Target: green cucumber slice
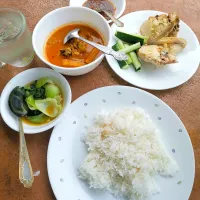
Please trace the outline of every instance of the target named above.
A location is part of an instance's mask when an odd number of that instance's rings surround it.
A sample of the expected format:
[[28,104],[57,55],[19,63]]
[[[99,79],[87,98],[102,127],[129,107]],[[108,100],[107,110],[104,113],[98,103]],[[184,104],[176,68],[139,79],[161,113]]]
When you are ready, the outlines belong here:
[[[121,69],[128,69],[129,67],[128,63],[126,62],[128,61],[117,61]],[[111,47],[113,48],[112,49],[116,51],[120,50],[120,49],[117,43]]]
[[127,47],[123,48],[125,49],[121,49],[118,51],[123,52],[127,54],[131,52],[140,48],[141,46],[139,42],[137,43],[136,43]]
[[142,46],[145,42],[145,40],[146,36],[144,39],[144,36],[142,36],[134,34],[129,34],[124,32],[118,31],[116,31],[115,36],[120,39],[124,41],[125,42],[130,43],[132,44],[137,43],[139,42]]

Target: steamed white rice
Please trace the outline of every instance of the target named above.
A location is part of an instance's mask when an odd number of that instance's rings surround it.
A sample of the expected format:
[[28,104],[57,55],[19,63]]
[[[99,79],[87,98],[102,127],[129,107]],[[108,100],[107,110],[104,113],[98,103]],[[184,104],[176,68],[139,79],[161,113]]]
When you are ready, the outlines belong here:
[[85,144],[88,146],[88,154],[80,167],[80,177],[88,181],[90,187],[104,189],[117,196],[125,196],[129,199],[140,199],[148,197],[159,192],[159,187],[155,181],[155,177],[157,174],[168,177],[175,175],[178,170],[178,167],[176,163],[169,155],[164,148],[162,143],[158,135],[158,131],[146,113],[142,109],[136,108],[134,109],[121,109],[110,112],[100,112],[95,118],[93,126],[88,129],[88,132],[84,139]]

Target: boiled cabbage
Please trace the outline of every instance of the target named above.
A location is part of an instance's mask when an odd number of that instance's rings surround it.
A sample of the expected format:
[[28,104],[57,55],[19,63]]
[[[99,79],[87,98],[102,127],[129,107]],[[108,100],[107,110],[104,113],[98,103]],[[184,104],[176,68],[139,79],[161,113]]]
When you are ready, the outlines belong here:
[[36,84],[36,88],[39,88],[43,86],[47,83],[49,83],[54,84],[54,83],[50,78],[46,77],[42,78],[38,80],[37,80]]
[[37,106],[36,108],[35,101],[33,95],[29,95],[31,96],[28,96],[25,100],[30,110],[37,110]]
[[60,94],[60,90],[59,87],[54,84],[46,84],[45,87],[45,96],[48,98],[54,98],[54,97],[59,95]]
[[32,122],[33,123],[39,124],[47,122],[49,119],[50,121],[50,117],[42,113],[40,115],[32,116],[27,116],[28,121]]
[[62,107],[63,106],[59,105],[56,99],[48,98],[41,100],[35,100],[35,104],[38,110],[45,114],[46,115],[53,118],[58,116],[61,111]]

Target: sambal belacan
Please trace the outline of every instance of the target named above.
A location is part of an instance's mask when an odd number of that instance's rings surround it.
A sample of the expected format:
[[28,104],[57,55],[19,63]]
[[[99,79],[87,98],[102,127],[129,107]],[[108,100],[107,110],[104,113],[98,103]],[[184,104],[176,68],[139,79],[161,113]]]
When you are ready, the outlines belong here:
[[[99,12],[99,11],[104,10],[108,12],[112,15],[113,15],[114,17],[116,8],[115,6],[111,1],[107,0],[88,0],[82,5],[85,7],[87,7],[91,9],[95,10]],[[110,19],[104,12],[100,12],[101,15],[108,20],[110,20]]]

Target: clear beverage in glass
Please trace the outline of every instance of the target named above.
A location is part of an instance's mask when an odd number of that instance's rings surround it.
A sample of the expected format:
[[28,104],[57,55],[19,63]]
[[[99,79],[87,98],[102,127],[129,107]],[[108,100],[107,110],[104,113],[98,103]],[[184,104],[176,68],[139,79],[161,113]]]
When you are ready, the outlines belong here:
[[32,35],[27,25],[26,20],[24,16],[20,11],[8,8],[0,8],[0,66],[3,66],[4,64],[8,64],[12,65],[16,67],[24,67],[31,63],[34,57],[34,51],[32,45]]

